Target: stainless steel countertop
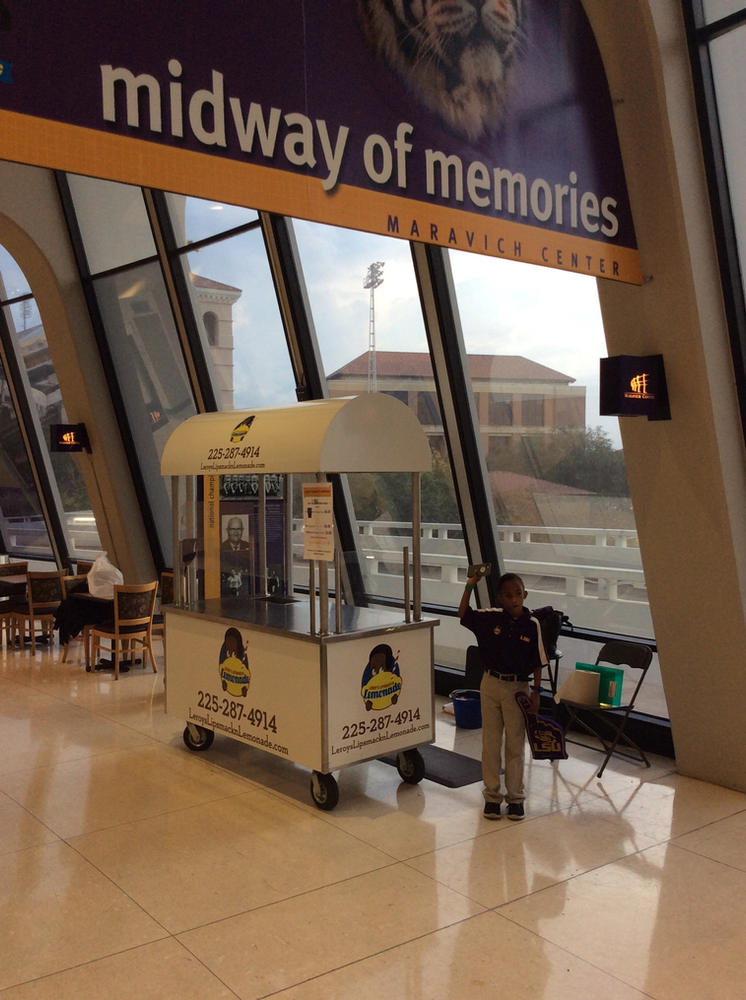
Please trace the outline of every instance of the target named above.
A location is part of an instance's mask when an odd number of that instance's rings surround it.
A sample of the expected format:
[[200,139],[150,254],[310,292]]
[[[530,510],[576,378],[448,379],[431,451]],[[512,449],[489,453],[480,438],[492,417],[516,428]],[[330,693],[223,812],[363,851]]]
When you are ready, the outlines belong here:
[[[313,642],[329,642],[342,641],[346,638],[366,634],[380,634],[412,628],[432,628],[438,624],[438,618],[424,618],[418,622],[406,623],[402,611],[382,609],[360,608],[344,605],[341,609],[342,632],[335,634],[335,611],[333,599],[329,603],[329,635],[310,635],[310,603],[306,600],[297,600],[290,602],[278,602],[270,599],[218,598],[200,602],[184,607],[166,606],[162,609],[169,615],[186,616],[225,624],[238,623],[266,632],[280,632]],[[319,610],[317,604],[316,627],[319,628]]]

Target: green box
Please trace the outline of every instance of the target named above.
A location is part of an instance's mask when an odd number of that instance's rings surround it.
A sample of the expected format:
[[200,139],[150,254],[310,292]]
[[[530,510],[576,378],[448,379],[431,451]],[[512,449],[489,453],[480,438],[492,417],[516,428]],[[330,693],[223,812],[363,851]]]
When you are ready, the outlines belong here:
[[576,662],[576,669],[600,673],[599,688],[599,704],[605,707],[620,707],[622,702],[622,690],[624,674],[623,668]]

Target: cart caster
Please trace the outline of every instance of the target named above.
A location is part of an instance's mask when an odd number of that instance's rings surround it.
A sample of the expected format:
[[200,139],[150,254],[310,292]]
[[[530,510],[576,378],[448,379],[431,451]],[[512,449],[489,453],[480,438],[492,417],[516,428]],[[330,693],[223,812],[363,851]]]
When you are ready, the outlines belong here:
[[327,811],[334,809],[339,800],[339,790],[338,785],[334,777],[330,774],[313,771],[310,784],[311,797],[315,805],[320,809]]
[[188,749],[195,751],[206,751],[212,745],[214,738],[215,732],[194,724],[188,723],[183,733],[183,740]]
[[397,770],[402,780],[410,784],[417,784],[424,778],[425,772],[425,762],[419,750],[415,749],[410,750],[398,753],[397,758]]

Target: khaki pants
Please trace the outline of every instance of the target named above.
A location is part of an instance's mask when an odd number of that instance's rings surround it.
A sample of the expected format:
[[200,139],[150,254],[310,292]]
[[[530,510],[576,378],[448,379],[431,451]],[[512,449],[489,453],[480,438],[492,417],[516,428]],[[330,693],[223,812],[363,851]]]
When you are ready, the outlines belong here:
[[[480,686],[482,722],[482,766],[484,786],[483,794],[486,801],[500,803],[505,799],[508,803],[523,802],[525,798],[523,778],[526,735],[523,714],[515,699],[515,694],[519,691],[529,692],[528,682],[507,682],[484,673]],[[503,735],[505,739],[505,796],[501,791],[501,776]]]

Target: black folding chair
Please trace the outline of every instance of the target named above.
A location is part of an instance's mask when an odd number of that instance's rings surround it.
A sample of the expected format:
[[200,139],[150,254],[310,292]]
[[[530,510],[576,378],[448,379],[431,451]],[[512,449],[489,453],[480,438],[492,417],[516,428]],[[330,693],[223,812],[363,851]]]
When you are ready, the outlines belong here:
[[553,611],[540,620],[540,624],[543,642],[548,662],[547,672],[552,696],[557,692],[559,661],[563,655],[561,650],[557,649],[561,628],[566,616],[560,611]]
[[602,647],[595,661],[596,665],[603,664],[623,665],[640,674],[631,697],[618,707],[610,707],[597,704],[587,704],[561,699],[561,704],[565,705],[571,719],[566,729],[575,726],[602,742],[599,747],[567,737],[567,741],[604,753],[605,757],[597,776],[601,777],[613,753],[645,764],[649,768],[650,762],[644,752],[626,733],[626,725],[633,710],[641,687],[652,659],[652,649],[643,643],[612,640]]
[[478,645],[470,645],[466,651],[464,688],[472,690],[479,690],[484,670],[484,666],[479,649]]

